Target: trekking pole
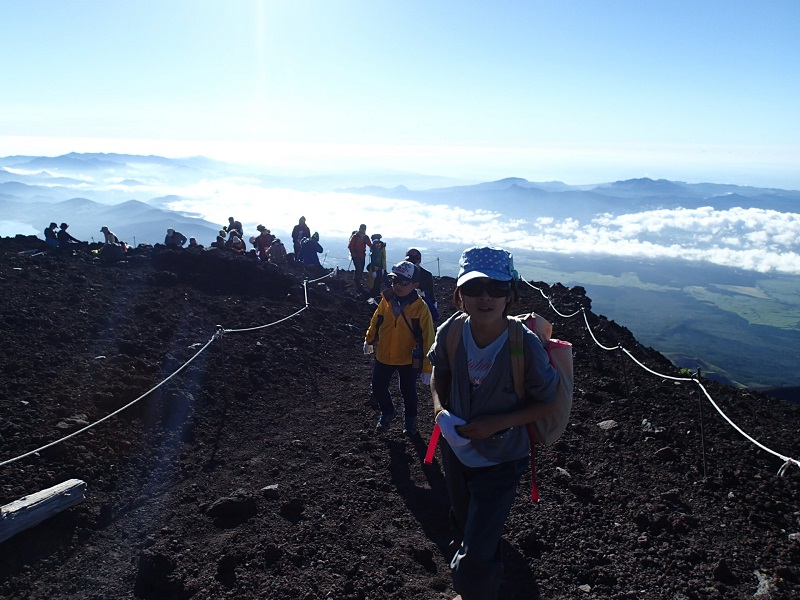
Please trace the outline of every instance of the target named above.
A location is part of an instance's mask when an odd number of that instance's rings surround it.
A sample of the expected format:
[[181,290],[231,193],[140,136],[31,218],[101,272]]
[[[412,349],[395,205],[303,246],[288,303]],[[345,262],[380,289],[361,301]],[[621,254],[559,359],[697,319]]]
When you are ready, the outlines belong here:
[[[702,454],[703,464],[703,468],[704,478],[707,478],[707,471],[706,458],[705,445],[704,426],[703,403],[703,399],[701,394],[698,394],[699,409],[700,417],[701,443]],[[699,367],[696,372],[697,381],[699,381],[701,376],[701,371]]]
[[436,259],[437,265],[437,276],[440,277],[441,277],[440,263],[440,259],[437,255]]

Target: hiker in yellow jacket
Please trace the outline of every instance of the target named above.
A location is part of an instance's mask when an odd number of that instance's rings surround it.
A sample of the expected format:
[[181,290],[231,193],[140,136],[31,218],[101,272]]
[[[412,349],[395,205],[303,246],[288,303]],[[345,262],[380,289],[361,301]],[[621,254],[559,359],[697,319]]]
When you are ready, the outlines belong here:
[[397,415],[389,388],[394,371],[398,373],[399,387],[404,403],[404,434],[411,436],[417,436],[418,397],[416,383],[418,375],[424,384],[429,384],[432,368],[427,356],[434,339],[433,322],[429,308],[417,291],[419,284],[419,271],[411,262],[403,261],[393,266],[389,275],[392,287],[382,293],[380,302],[372,317],[365,336],[364,351],[366,355],[375,352],[371,385],[373,394],[382,413],[375,428],[380,431],[387,431],[392,420]]

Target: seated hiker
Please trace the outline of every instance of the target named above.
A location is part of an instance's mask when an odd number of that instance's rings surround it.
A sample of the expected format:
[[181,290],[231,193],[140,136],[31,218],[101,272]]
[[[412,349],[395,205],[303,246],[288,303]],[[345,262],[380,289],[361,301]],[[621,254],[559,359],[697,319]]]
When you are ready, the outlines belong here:
[[187,239],[183,234],[171,228],[167,230],[164,243],[167,248],[173,249],[177,249],[182,248],[184,243],[186,243]]
[[214,247],[221,249],[226,249],[226,232],[224,229],[219,231],[218,235],[216,237],[215,241],[210,244],[213,248]]
[[47,245],[53,248],[59,248],[59,243],[56,231],[57,225],[55,222],[51,222],[49,226],[44,230],[45,242]]
[[305,238],[301,241],[300,254],[298,258],[301,263],[321,269],[322,265],[320,263],[318,255],[323,252],[323,248],[319,243],[319,236],[318,232],[316,232],[309,238]]
[[287,261],[287,251],[280,239],[276,238],[271,243],[268,253],[268,261],[273,264],[284,265]]
[[229,249],[238,254],[242,254],[246,252],[247,248],[246,243],[236,234],[236,230],[234,230],[229,239]]
[[376,233],[371,236],[372,244],[370,255],[370,260],[367,269],[368,276],[367,280],[367,284],[371,291],[373,298],[379,302],[387,267],[386,258],[386,244],[382,239],[381,234]]
[[59,247],[63,250],[71,251],[76,246],[86,245],[86,242],[77,239],[67,232],[68,224],[66,223],[61,223],[60,227],[60,231],[58,231],[57,236]]
[[202,249],[205,247],[204,246],[198,243],[196,239],[197,238],[191,237],[189,240],[188,248]]

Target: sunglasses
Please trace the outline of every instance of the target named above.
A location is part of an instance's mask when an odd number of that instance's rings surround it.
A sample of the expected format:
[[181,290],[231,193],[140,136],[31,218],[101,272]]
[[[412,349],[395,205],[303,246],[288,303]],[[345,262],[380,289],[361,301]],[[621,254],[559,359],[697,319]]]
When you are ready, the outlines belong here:
[[481,281],[477,279],[473,279],[463,284],[460,288],[463,295],[470,297],[477,297],[483,295],[484,291],[491,297],[496,298],[503,298],[508,296],[511,290],[511,281],[496,281],[498,280]]
[[412,280],[410,279],[398,276],[394,276],[393,278],[392,276],[392,285],[404,286],[412,284]]

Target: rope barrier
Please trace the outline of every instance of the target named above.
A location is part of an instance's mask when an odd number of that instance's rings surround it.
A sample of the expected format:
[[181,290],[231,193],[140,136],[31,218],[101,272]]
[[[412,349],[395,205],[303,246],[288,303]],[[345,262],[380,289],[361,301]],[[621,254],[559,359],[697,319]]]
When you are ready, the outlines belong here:
[[8,460],[0,462],[0,467],[2,467],[38,453],[85,432],[106,421],[132,406],[153,392],[158,389],[183,370],[203,352],[209,347],[212,342],[220,336],[219,330],[201,349],[175,371],[155,386],[146,392],[122,407],[116,410],[95,422],[61,438],[38,448]]
[[[226,329],[219,325],[215,333],[208,342],[180,367],[155,386],[132,401],[95,422],[57,440],[13,458],[0,462],[0,468],[38,453],[79,435],[112,418],[151,394],[181,372],[215,341],[222,338],[224,334],[257,331],[279,324],[295,317],[309,308],[308,297],[308,284],[320,281],[339,273],[337,269],[314,280],[304,280],[303,284],[304,288],[305,304],[302,308],[283,318],[268,324],[247,328],[234,328]],[[778,472],[783,477],[793,464],[800,469],[800,460],[783,455],[768,448],[750,436],[734,423],[719,407],[698,379],[672,376],[654,371],[633,356],[631,352],[620,345],[609,347],[600,343],[591,328],[585,311],[582,307],[570,315],[563,314],[557,310],[549,296],[540,288],[523,279],[526,284],[540,293],[554,312],[563,318],[571,318],[582,312],[587,330],[597,346],[606,351],[621,350],[634,362],[649,373],[661,378],[681,382],[695,382],[715,409],[732,427],[749,441],[765,451],[784,461]]]
[[621,345],[610,347],[603,345],[597,338],[591,328],[585,311],[582,307],[571,315],[565,315],[558,311],[553,304],[551,297],[547,296],[542,289],[523,279],[522,280],[530,287],[540,292],[543,298],[547,300],[550,307],[560,316],[564,318],[570,318],[575,316],[579,313],[583,313],[584,321],[588,332],[597,346],[606,351],[620,350],[630,358],[633,362],[646,371],[660,378],[680,382],[695,382],[700,388],[708,400],[721,416],[739,433],[749,441],[763,450],[784,461],[777,474],[784,477],[790,466],[794,465],[800,468],[800,460],[785,456],[772,450],[759,442],[745,432],[728,417],[715,402],[698,378],[690,377],[677,377],[657,372],[648,367],[639,360],[629,351]]
[[50,443],[10,459],[0,462],[0,468],[39,453],[45,450],[83,433],[112,418],[142,400],[165,384],[181,372],[213,343],[217,339],[222,340],[222,336],[227,333],[238,333],[258,330],[273,326],[295,317],[310,307],[307,305],[288,316],[271,323],[251,328],[225,329],[217,324],[217,330],[208,342],[176,370],[152,388],[127,404],[107,415],[95,422]]

